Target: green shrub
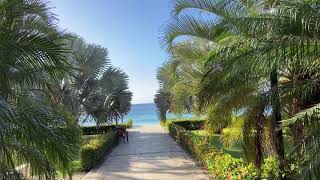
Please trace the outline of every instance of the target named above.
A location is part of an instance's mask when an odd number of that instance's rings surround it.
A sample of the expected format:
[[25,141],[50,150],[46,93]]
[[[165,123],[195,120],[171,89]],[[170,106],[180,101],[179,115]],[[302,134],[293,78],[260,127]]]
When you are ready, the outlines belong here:
[[278,179],[280,176],[280,172],[278,164],[278,162],[277,158],[273,157],[269,157],[264,160],[264,165],[262,167],[261,175],[263,179]]
[[132,128],[133,124],[133,122],[130,118],[127,122],[127,128]]
[[166,128],[166,122],[168,121],[164,120],[160,120],[160,125],[165,128]]
[[182,127],[186,129],[187,130],[191,130],[189,131],[203,129],[205,122],[205,120],[195,120],[187,119],[183,119],[181,120],[167,120],[166,122],[166,126],[168,127],[172,125],[170,124],[174,124]]
[[169,134],[185,149],[190,153],[206,167],[211,174],[217,179],[240,179],[244,180],[267,179],[275,179],[278,177],[279,173],[277,166],[277,161],[273,159],[267,158],[264,165],[260,171],[251,163],[247,163],[242,160],[244,159],[233,157],[229,154],[217,149],[210,145],[209,138],[187,130],[174,122],[170,121],[167,125],[168,126]]
[[123,123],[116,125],[109,125],[93,126],[87,126],[81,127],[81,128],[83,135],[91,135],[100,134],[104,134],[111,131],[114,131],[115,128],[119,126],[126,128],[131,128],[133,126],[133,122],[130,118],[127,123]]
[[80,155],[81,159],[81,165],[83,169],[88,171],[89,170],[95,166],[118,142],[118,136],[113,132],[107,132],[109,133],[96,135],[96,137],[94,138],[90,138],[90,140],[86,144],[81,147]]
[[247,164],[240,158],[235,158],[228,154],[221,152],[212,152],[208,154],[206,158],[205,158],[208,169],[212,174],[214,174],[217,179],[247,179],[249,180],[260,179],[259,172],[256,168],[252,163]]
[[[89,126],[81,127],[83,134],[84,135],[90,135],[101,134],[105,134],[111,131],[115,131],[114,130],[116,126],[117,125],[104,125],[102,126]],[[123,125],[123,127],[126,127],[126,125]]]

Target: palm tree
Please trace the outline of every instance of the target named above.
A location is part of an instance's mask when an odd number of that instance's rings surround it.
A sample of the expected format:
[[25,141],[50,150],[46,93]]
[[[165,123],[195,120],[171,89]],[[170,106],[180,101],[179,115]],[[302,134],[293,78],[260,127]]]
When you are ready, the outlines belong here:
[[84,108],[87,114],[88,114],[95,118],[97,125],[105,123],[110,123],[114,122],[117,124],[119,119],[121,119],[129,112],[131,105],[132,94],[129,90],[128,83],[128,76],[124,72],[117,68],[111,66],[107,68],[105,72],[103,72],[102,77],[98,81],[99,88],[97,88],[91,91],[90,92],[86,100],[83,104],[84,104]]
[[1,45],[0,56],[0,69],[1,73],[0,82],[0,114],[1,118],[0,129],[0,177],[5,179],[10,178],[8,172],[13,171],[17,164],[26,163],[30,165],[32,175],[45,176],[46,179],[54,179],[57,169],[64,173],[70,173],[70,166],[72,162],[72,156],[76,151],[79,140],[79,133],[76,126],[72,120],[72,116],[63,110],[60,104],[56,104],[52,98],[51,100],[49,83],[54,80],[59,80],[66,76],[71,68],[67,61],[66,53],[69,51],[63,46],[66,39],[64,34],[58,31],[55,26],[55,18],[50,11],[46,1],[38,0],[5,0],[0,2],[0,41]]
[[[199,113],[196,108],[197,104],[197,99],[196,94],[198,90],[198,86],[204,74],[203,62],[200,60],[203,56],[207,55],[210,44],[203,40],[194,38],[193,40],[187,41],[182,42],[174,46],[172,50],[172,56],[170,60],[158,69],[157,78],[160,84],[160,89],[155,100],[159,101],[164,103],[170,96],[170,111],[178,114],[187,113],[192,113],[190,112]],[[169,97],[164,99],[164,96],[168,96]],[[162,98],[165,101],[161,101]]]
[[167,112],[169,111],[170,107],[170,93],[163,91],[165,90],[160,89],[155,95],[154,100],[154,102],[156,106],[157,115],[160,121],[165,123],[167,119]]
[[[309,99],[309,102],[302,102],[302,104],[315,104],[315,102],[311,102],[309,98],[314,97],[317,93],[308,90],[313,89],[313,84],[307,83],[310,76],[316,80],[318,78],[315,75],[318,70],[298,67],[296,62],[299,61],[305,63],[310,59],[316,62],[318,52],[317,45],[319,39],[317,34],[318,24],[318,15],[317,17],[318,7],[317,2],[293,1],[225,1],[202,0],[198,1],[190,0],[176,0],[174,6],[173,13],[173,20],[167,25],[165,30],[164,45],[170,52],[177,37],[184,36],[194,36],[209,40],[215,44],[215,48],[208,56],[208,63],[207,64],[208,72],[215,72],[216,80],[220,80],[219,76],[222,72],[222,77],[226,77],[221,69],[225,69],[229,72],[234,73],[234,65],[245,60],[250,60],[252,63],[245,68],[258,69],[262,73],[260,78],[267,86],[260,86],[265,94],[272,108],[271,134],[273,138],[274,147],[279,159],[279,167],[283,171],[285,167],[283,136],[281,125],[281,112],[283,112],[283,106],[281,106],[281,100],[285,101],[282,97],[283,87],[286,87],[286,92],[294,92],[298,89],[304,88],[313,93],[306,95],[300,95],[299,99]],[[288,89],[289,83],[282,87],[280,83],[284,76],[283,72],[288,71],[288,63],[294,64],[299,70],[291,73],[290,76],[296,76],[303,73],[300,77],[299,82],[295,81],[294,86]],[[209,91],[202,91],[203,94],[209,93],[208,99],[208,103],[213,102]],[[223,87],[217,85],[218,90]],[[294,109],[301,109],[304,105],[299,108],[291,108]],[[200,15],[194,12],[200,11]]]
[[[226,18],[229,16],[227,11],[223,9],[223,4],[221,1],[221,7],[218,7],[219,3],[214,4],[214,2],[208,1],[178,1],[175,7],[177,19],[174,19],[167,27],[165,40],[170,49],[174,53],[172,42],[180,35],[188,35],[195,36],[206,39],[212,43],[211,48],[217,49],[217,52],[212,52],[210,56],[211,62],[206,65],[209,70],[204,77],[204,81],[201,83],[203,86],[199,93],[200,103],[209,110],[207,118],[210,119],[210,125],[214,131],[219,131],[227,125],[231,118],[231,112],[236,109],[247,108],[248,99],[252,99],[258,91],[259,87],[256,83],[250,83],[249,78],[253,82],[259,81],[259,76],[252,76],[242,77],[251,71],[247,69],[236,71],[235,67],[243,67],[249,65],[250,68],[250,62],[240,62],[236,64],[234,59],[230,62],[221,60],[222,56],[219,54],[219,60],[213,61],[214,54],[225,50],[219,47],[224,45],[216,44],[217,40],[215,38],[219,39],[219,37],[224,38],[224,43],[227,44],[232,41],[230,37],[233,32],[228,32],[226,28],[215,26],[215,23],[209,21],[201,20],[197,21],[191,14],[183,15],[179,16],[181,11],[185,9],[198,7],[199,6],[207,6],[202,8],[209,12],[215,13],[221,16],[221,18]],[[261,147],[258,147],[259,152],[257,156],[257,166],[260,167],[262,154]],[[229,56],[237,57],[241,52],[239,51]],[[230,91],[235,84],[235,83],[239,86],[236,90]],[[242,39],[234,35],[232,36],[240,41],[244,41]],[[259,138],[257,144],[262,144],[262,139]],[[264,105],[258,113],[259,114],[264,111]],[[242,93],[242,96],[237,97],[237,93]],[[221,119],[225,119],[225,123],[221,123]],[[261,137],[261,131],[256,136]],[[217,32],[216,37],[211,35]],[[206,56],[208,56],[210,50],[208,50]],[[244,90],[247,94],[243,94]],[[225,63],[232,63],[230,65]]]
[[70,35],[70,38],[66,41],[67,45],[66,46],[72,50],[72,53],[67,54],[68,56],[68,62],[73,66],[72,75],[52,84],[52,88],[58,96],[57,99],[67,107],[70,112],[76,117],[77,122],[79,121],[80,117],[84,112],[83,104],[87,99],[91,91],[93,91],[99,87],[99,78],[108,66],[110,64],[110,60],[108,58],[108,51],[107,49],[95,44],[90,44],[86,43],[84,39],[76,35]]
[[79,121],[81,115],[91,116],[95,121],[96,119],[97,125],[104,123],[110,123],[114,122],[118,123],[118,119],[122,119],[130,111],[132,94],[128,89],[128,77],[125,73],[118,69],[110,66],[110,61],[108,57],[108,51],[107,49],[95,44],[88,44],[81,38],[76,35],[73,35],[68,42],[68,46],[72,49],[73,53],[68,56],[68,62],[73,65],[74,69],[71,77],[68,77],[59,82],[56,88],[60,93],[61,97],[59,98],[69,109]]

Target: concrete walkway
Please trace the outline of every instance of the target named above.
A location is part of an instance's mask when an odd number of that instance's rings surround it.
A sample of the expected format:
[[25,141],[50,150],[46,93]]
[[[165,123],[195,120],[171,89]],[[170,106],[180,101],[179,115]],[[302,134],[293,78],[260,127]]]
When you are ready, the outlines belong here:
[[198,167],[196,164],[177,144],[158,124],[154,126],[145,126],[135,127],[129,130],[129,143],[125,144],[122,143],[114,149],[114,150],[100,166],[90,171],[83,179],[87,180],[157,180],[205,180],[209,179],[205,171]]

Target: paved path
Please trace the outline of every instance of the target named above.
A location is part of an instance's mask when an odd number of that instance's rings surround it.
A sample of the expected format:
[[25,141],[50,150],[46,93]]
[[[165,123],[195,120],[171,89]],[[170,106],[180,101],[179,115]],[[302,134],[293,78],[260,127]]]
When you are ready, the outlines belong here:
[[114,150],[100,166],[90,171],[83,179],[88,180],[132,180],[201,180],[205,180],[209,179],[205,172],[200,168],[196,164],[158,124],[154,126],[145,126],[135,127],[129,130],[129,144],[124,144],[122,143],[114,149]]

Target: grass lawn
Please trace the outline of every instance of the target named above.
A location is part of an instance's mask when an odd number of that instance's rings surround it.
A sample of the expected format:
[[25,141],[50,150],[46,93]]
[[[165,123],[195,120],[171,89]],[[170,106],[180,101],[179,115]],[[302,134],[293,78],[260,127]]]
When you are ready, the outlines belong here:
[[[228,148],[224,148],[222,143],[221,142],[221,135],[219,134],[214,134],[212,137],[211,141],[211,145],[215,148],[222,150],[227,153],[234,157],[238,158],[243,157],[243,153],[242,148],[240,143],[235,145],[234,147]],[[191,131],[195,134],[201,136],[207,136],[207,132],[204,130],[197,130],[195,131]]]

